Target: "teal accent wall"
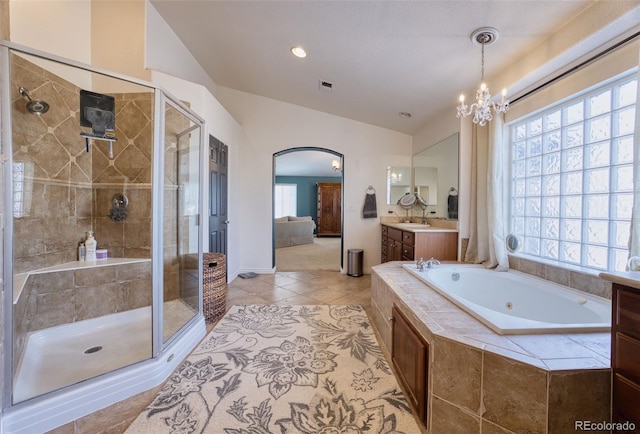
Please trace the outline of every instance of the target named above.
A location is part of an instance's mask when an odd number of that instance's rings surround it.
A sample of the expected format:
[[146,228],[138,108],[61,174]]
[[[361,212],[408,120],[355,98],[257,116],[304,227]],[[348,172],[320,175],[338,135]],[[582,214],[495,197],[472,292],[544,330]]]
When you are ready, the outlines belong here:
[[341,178],[337,177],[316,177],[294,176],[276,176],[276,183],[291,184],[297,184],[297,216],[311,216],[317,226],[317,183],[322,182],[341,182]]

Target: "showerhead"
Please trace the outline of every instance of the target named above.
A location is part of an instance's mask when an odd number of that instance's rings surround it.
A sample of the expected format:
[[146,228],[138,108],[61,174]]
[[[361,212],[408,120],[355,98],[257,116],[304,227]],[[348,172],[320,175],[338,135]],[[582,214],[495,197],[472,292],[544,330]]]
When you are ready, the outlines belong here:
[[27,98],[28,102],[26,106],[28,112],[39,116],[45,113],[49,110],[49,104],[41,100],[32,100],[28,92],[24,87],[20,87],[19,91],[20,95]]

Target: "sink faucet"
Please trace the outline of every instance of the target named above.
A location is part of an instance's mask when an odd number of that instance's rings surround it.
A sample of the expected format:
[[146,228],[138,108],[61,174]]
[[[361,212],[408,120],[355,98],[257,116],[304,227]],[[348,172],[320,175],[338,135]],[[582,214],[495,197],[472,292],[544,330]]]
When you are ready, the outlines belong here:
[[429,269],[436,267],[434,266],[440,265],[440,261],[431,257],[430,259],[424,262],[424,265]]

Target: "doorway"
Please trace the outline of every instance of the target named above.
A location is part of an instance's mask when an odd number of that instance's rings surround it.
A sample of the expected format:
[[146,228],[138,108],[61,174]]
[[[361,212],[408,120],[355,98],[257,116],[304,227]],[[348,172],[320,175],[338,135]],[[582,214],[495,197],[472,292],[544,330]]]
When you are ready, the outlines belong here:
[[223,143],[210,134],[209,139],[209,215],[208,219],[209,235],[209,252],[213,252],[227,254],[227,232],[228,216],[227,212],[228,166],[228,146]]
[[[273,155],[273,228],[272,232],[273,246],[272,266],[278,271],[324,270],[338,271],[342,270],[343,258],[342,206],[343,198],[343,155],[328,149],[313,147],[299,147],[278,152]],[[333,186],[331,199],[323,198],[329,191],[328,186]],[[328,222],[332,229],[329,235],[325,229]]]

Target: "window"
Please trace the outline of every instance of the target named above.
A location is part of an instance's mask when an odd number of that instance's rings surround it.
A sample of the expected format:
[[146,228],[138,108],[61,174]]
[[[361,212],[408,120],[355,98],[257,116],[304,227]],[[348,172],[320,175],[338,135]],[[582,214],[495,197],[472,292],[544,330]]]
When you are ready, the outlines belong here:
[[33,163],[29,162],[13,162],[13,218],[28,217],[31,206],[33,175]]
[[286,216],[297,216],[297,184],[275,184],[275,218]]
[[510,231],[519,238],[522,254],[597,270],[624,270],[627,258],[633,194],[633,150],[637,89],[637,79],[635,73],[520,120],[510,125],[511,180]]

